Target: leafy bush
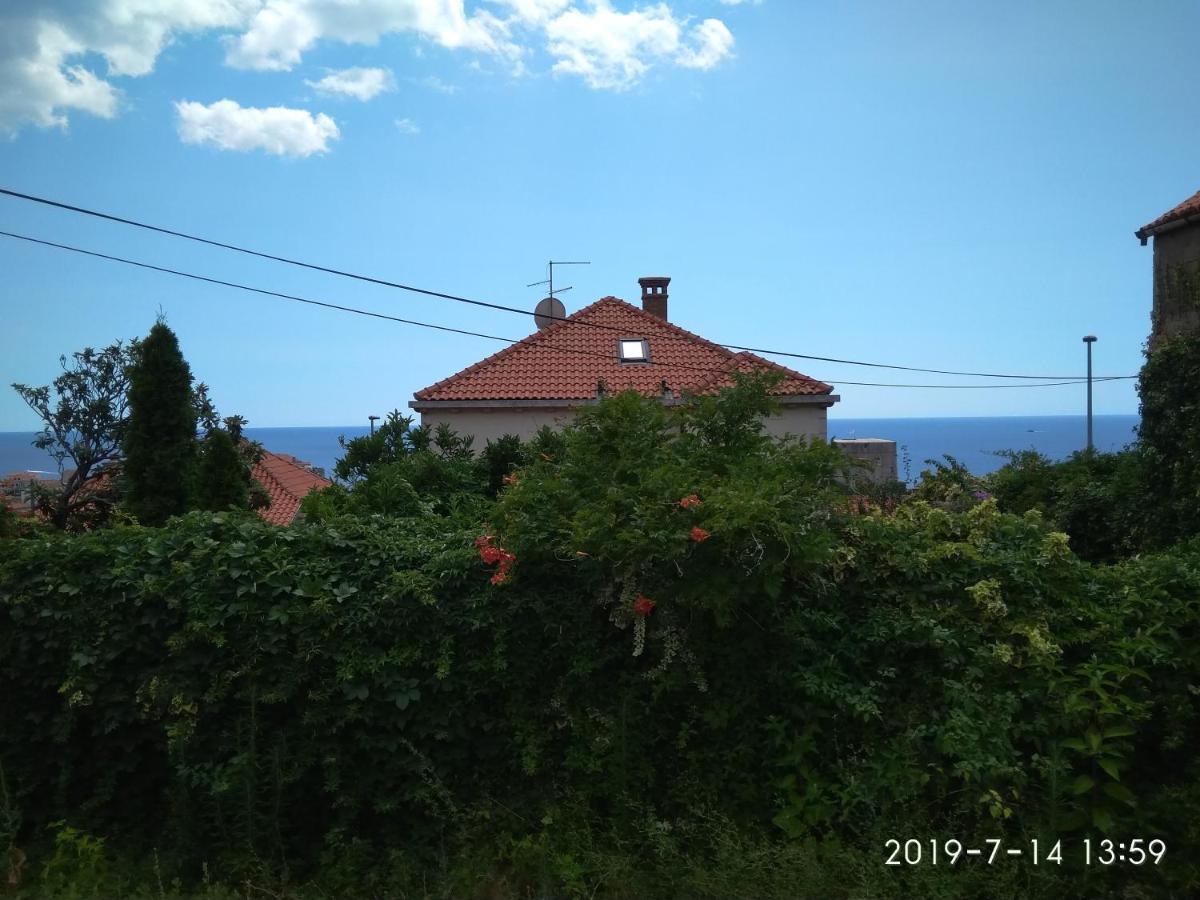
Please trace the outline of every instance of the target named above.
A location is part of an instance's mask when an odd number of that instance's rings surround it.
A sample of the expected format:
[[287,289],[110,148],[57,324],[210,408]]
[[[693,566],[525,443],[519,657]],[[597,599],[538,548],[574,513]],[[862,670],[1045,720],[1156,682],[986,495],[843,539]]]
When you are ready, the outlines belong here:
[[1159,545],[1163,546],[1200,533],[1200,432],[1200,332],[1191,331],[1157,343],[1149,349],[1138,383],[1141,416],[1139,442],[1146,457],[1145,483],[1154,514],[1150,521]]
[[[1192,892],[1200,885],[1196,742],[1200,741],[1200,544],[1101,568],[1079,560],[1037,514],[1014,516],[983,500],[964,512],[913,501],[890,516],[846,514],[840,455],[826,445],[768,441],[759,430],[760,389],[747,386],[673,410],[628,394],[608,398],[519,470],[479,514],[337,517],[284,530],[236,515],[192,513],[158,529],[123,527],[78,537],[10,542],[0,560],[0,762],[31,869],[42,872],[56,851],[43,838],[54,821],[104,841],[104,852],[148,859],[159,848],[166,877],[199,883],[206,863],[231,880],[361,895],[422,894],[435,882],[446,896],[784,896],[810,890],[812,895],[1049,896]],[[883,869],[886,837],[1080,841],[1083,835],[1165,837],[1170,851],[1164,866],[1089,873],[1067,852],[1062,867]]]
[[925,464],[930,467],[921,471],[915,486],[909,493],[907,499],[933,503],[962,511],[987,498],[984,479],[973,475],[965,465],[952,455],[944,454],[943,460],[926,459]]
[[1033,510],[1040,512],[1053,527],[1068,534],[1072,549],[1082,558],[1097,562],[1109,562],[1130,556],[1152,545],[1154,516],[1147,493],[1149,466],[1143,452],[1136,447],[1118,453],[1076,452],[1067,460],[1056,463],[1034,450],[1005,453],[1008,463],[984,479],[987,489],[995,496],[1003,510],[1020,514]]

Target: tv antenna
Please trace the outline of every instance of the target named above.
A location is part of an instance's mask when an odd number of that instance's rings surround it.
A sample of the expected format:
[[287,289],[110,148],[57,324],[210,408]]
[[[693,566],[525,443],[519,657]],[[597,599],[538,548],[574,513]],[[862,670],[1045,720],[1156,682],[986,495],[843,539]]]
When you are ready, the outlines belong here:
[[548,285],[548,291],[546,297],[537,304],[534,315],[536,325],[541,330],[554,322],[565,318],[565,308],[556,295],[572,289],[571,286],[555,289],[553,275],[555,266],[570,265],[590,265],[590,261],[552,261],[548,261],[549,279],[528,284],[527,287]]
[[549,275],[548,279],[526,285],[530,287],[546,284],[549,288],[547,296],[552,297],[556,294],[570,290],[572,286],[556,289],[554,287],[554,267],[565,265],[591,265],[590,261],[554,261],[552,260],[548,262]]

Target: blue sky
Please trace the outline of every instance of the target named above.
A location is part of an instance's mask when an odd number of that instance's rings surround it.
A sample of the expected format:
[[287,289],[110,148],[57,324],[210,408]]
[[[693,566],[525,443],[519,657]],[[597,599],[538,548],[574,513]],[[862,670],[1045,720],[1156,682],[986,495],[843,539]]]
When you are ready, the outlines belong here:
[[[671,275],[671,320],[718,341],[913,366],[1058,375],[1084,371],[1083,333],[1095,333],[1097,374],[1135,374],[1149,323],[1152,254],[1132,232],[1200,188],[1200,82],[1194,68],[1200,6],[1191,2],[1130,3],[853,3],[579,0],[364,0],[355,4],[330,0],[19,0],[0,11],[0,185],[277,253],[470,297],[532,308],[548,258],[592,260],[561,275],[568,311],[607,294],[638,300],[638,275]],[[256,297],[0,238],[0,382],[49,383],[62,353],[146,333],[160,307],[224,414],[244,414],[253,425],[347,425],[403,407],[415,391],[499,349],[496,344]],[[533,329],[529,319],[355,283],[0,198],[0,228],[213,276],[455,327],[519,337]],[[963,391],[852,387],[844,381],[966,383],[970,380],[793,360],[795,368],[838,385],[836,417],[1082,413],[1083,387]],[[1127,381],[1096,386],[1097,413],[1136,412],[1135,388]],[[0,430],[32,430],[38,423],[11,389],[0,390]]]

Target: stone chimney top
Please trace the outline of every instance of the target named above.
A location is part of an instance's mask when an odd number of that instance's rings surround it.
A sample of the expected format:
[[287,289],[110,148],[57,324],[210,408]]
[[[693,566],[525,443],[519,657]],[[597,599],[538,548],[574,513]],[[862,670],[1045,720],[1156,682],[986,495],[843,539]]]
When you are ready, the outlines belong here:
[[668,288],[671,278],[666,276],[645,276],[638,279],[642,290],[642,307],[644,311],[668,322]]

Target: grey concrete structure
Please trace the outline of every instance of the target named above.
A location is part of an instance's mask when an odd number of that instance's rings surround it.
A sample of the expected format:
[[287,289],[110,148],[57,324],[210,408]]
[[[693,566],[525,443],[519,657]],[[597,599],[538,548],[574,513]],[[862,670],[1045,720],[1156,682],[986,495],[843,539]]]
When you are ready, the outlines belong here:
[[853,459],[865,461],[868,465],[863,471],[870,480],[876,482],[888,482],[898,480],[897,460],[897,446],[894,440],[875,438],[861,438],[859,439],[834,439],[833,443]]

